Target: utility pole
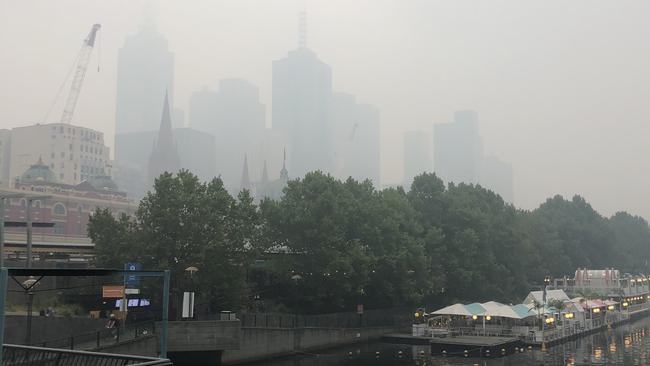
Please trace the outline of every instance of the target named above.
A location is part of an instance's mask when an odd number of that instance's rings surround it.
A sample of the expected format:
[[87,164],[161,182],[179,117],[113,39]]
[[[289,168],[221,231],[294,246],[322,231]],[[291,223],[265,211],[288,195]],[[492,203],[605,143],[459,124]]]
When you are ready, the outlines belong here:
[[32,231],[31,208],[34,200],[42,200],[52,198],[48,195],[44,195],[42,196],[28,196],[26,203],[27,204],[26,211],[26,236],[27,264],[27,268],[32,268]]

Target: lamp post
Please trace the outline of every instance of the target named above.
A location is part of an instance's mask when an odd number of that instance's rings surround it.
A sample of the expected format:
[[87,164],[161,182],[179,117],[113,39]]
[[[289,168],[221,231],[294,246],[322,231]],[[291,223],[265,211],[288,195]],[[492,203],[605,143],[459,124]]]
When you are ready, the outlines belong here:
[[183,297],[183,318],[192,319],[194,318],[194,305],[195,293],[194,293],[196,285],[195,284],[193,278],[194,273],[198,272],[198,268],[194,266],[190,266],[185,269],[185,272],[189,274],[190,280],[190,292],[184,292]]
[[22,285],[26,292],[27,300],[27,319],[25,339],[25,345],[29,346],[31,343],[32,319],[32,313],[34,293],[32,290],[33,286],[38,282],[32,275],[28,279],[22,282]]
[[32,268],[32,231],[31,208],[34,200],[47,199],[52,197],[48,195],[43,195],[41,196],[27,196],[26,207],[26,232],[27,238],[26,236],[27,256],[27,268]]
[[291,276],[291,280],[295,281],[294,282],[294,314],[297,314],[298,296],[298,282],[303,278],[299,274],[295,274]]
[[[544,280],[543,295],[543,312],[545,316],[546,314],[547,292],[547,288],[550,284],[551,280],[550,276],[545,276]],[[545,326],[546,320],[545,318],[543,322],[542,320],[542,342],[541,347],[542,351],[546,351],[545,340]]]

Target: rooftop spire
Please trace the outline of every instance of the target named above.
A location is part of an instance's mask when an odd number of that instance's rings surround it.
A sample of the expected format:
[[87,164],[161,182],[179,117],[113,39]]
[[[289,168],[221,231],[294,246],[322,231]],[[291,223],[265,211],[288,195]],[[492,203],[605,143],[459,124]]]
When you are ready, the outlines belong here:
[[158,146],[169,147],[174,146],[173,139],[171,119],[170,108],[168,98],[168,93],[166,90],[165,96],[160,127],[158,137]]
[[251,187],[248,169],[247,156],[245,155],[243,170],[242,175],[241,185],[240,189],[243,190],[249,190],[250,192]]
[[284,148],[283,151],[283,166],[280,173],[280,179],[286,181],[288,180],[288,172],[286,168],[286,148]]
[[307,48],[307,14],[304,10],[299,13],[299,18],[298,41],[298,47],[302,49],[303,48]]
[[263,165],[263,170],[261,179],[261,183],[264,184],[268,183],[268,178],[267,163],[265,159]]

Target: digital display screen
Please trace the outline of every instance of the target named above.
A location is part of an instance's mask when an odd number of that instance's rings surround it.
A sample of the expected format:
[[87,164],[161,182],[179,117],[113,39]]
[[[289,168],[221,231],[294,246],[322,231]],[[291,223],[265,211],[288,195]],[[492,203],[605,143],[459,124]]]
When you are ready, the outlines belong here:
[[[150,299],[146,299],[142,298],[144,299],[128,299],[128,306],[129,308],[136,307],[140,307],[149,306],[150,304]],[[115,308],[120,308],[120,307],[122,303],[122,299],[117,299],[115,303]]]

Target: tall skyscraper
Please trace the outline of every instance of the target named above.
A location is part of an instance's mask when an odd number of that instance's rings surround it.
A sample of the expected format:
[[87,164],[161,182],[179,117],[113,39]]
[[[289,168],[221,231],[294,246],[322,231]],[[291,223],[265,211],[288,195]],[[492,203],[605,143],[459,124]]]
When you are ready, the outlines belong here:
[[[138,33],[127,37],[123,46],[118,53],[116,107],[116,119],[115,132],[117,141],[120,134],[133,132],[152,131],[157,130],[163,108],[162,97],[166,89],[170,98],[169,102],[173,107],[174,54],[169,50],[167,40],[150,25],[143,27]],[[123,160],[120,151],[116,147],[116,160]]]
[[380,140],[379,111],[373,106],[365,104],[357,104],[355,96],[345,93],[334,93],[332,97],[330,118],[333,134],[334,157],[336,162],[335,175],[342,179],[350,177],[360,181],[370,179],[376,187],[380,187]]
[[164,101],[161,121],[157,139],[155,143],[149,159],[148,172],[149,181],[152,182],[161,174],[165,172],[177,173],[181,167],[180,160],[177,150],[172,131],[172,126],[169,102],[166,94]]
[[433,164],[431,156],[430,135],[425,131],[407,131],[404,136],[404,189],[409,190],[414,177],[425,172],[432,172],[433,168]]
[[206,89],[193,93],[190,102],[190,123],[191,127],[214,135],[216,150],[216,169],[227,187],[239,189],[241,174],[241,164],[246,154],[251,171],[257,172],[262,169],[264,157],[261,150],[265,129],[265,106],[259,101],[259,90],[257,86],[243,79],[225,79],[220,81],[219,87],[217,91]]
[[299,177],[310,171],[317,170],[332,172],[334,168],[334,161],[332,141],[332,133],[329,123],[330,104],[332,92],[332,72],[330,66],[321,61],[315,53],[306,47],[304,16],[301,20],[301,30],[299,36],[299,47],[295,50],[289,52],[287,57],[273,62],[272,89],[272,128],[286,135],[289,143],[289,168],[294,176]]
[[501,195],[504,200],[509,203],[514,203],[514,188],[513,169],[511,164],[504,162],[493,156],[488,156],[483,160],[483,164],[481,178],[481,185]]
[[434,169],[437,175],[446,182],[461,183],[478,183],[480,178],[483,149],[482,142],[478,130],[478,119],[476,111],[459,111],[455,113],[453,122],[449,123],[435,124],[433,129],[434,153]]

